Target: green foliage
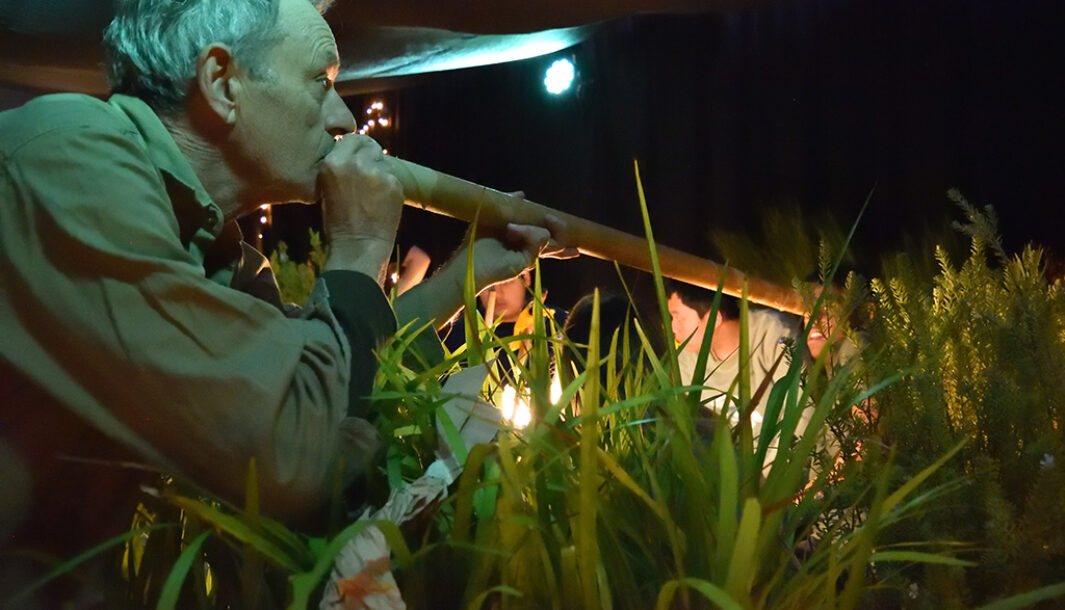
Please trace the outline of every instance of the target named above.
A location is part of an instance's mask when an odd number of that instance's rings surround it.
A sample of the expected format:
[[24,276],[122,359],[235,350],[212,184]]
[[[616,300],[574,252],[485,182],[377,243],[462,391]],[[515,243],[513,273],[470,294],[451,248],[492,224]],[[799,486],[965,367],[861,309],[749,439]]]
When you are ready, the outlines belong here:
[[[467,316],[469,345],[439,363],[428,363],[413,354],[416,336],[433,329],[405,327],[383,351],[373,397],[377,425],[388,446],[377,474],[369,482],[375,503],[422,474],[443,444],[467,462],[447,499],[400,528],[382,523],[396,560],[392,568],[410,608],[859,608],[1020,607],[1062,597],[1065,547],[1065,467],[1060,463],[1065,385],[1065,303],[1060,283],[1046,284],[1035,248],[1010,259],[998,243],[993,218],[956,197],[969,219],[961,228],[973,242],[969,259],[958,269],[939,251],[940,272],[932,284],[901,258],[892,274],[868,283],[851,274],[840,292],[809,298],[816,308],[866,328],[849,336],[862,347],[861,359],[808,358],[797,340],[781,365],[788,371],[774,387],[741,387],[738,426],[699,405],[700,387],[681,384],[670,327],[649,328],[637,314],[606,322],[596,294],[587,341],[579,343],[545,326],[537,295],[531,334],[500,339],[480,316]],[[169,482],[146,504],[127,548],[127,583],[132,606],[302,608],[315,598],[333,559],[345,543],[369,525],[360,520],[328,539],[303,535],[260,515],[253,463],[243,510],[183,492]],[[465,450],[441,408],[447,397],[441,379],[461,366],[485,366],[500,352],[513,359],[534,416],[529,428],[505,428],[494,442]],[[299,266],[275,252],[275,271],[289,301],[302,302],[324,258],[318,241],[316,260]],[[829,284],[840,261],[822,245],[816,266]],[[751,402],[767,392],[764,422],[757,438],[750,423]],[[712,333],[707,332],[695,367],[704,372]],[[548,389],[556,367],[562,380],[560,397],[552,399]],[[652,250],[659,307],[665,309],[665,294]],[[485,392],[497,397],[500,378],[490,375]],[[654,240],[641,188],[640,197],[649,242]],[[475,312],[472,281],[466,281],[465,302]],[[139,536],[151,523],[173,525]],[[762,464],[772,444],[777,458]]]
[[276,250],[270,254],[270,263],[279,287],[283,302],[301,305],[307,301],[319,274],[324,268],[327,255],[326,249],[323,245],[320,233],[309,229],[311,250],[306,261],[293,261],[288,254],[288,246],[283,242],[279,243]]
[[[893,477],[903,477],[962,439],[971,441],[959,457],[936,474],[939,481],[964,480],[966,484],[927,503],[922,517],[896,527],[892,540],[955,539],[975,544],[979,566],[964,570],[932,566],[908,571],[920,592],[913,607],[942,607],[943,600],[955,599],[966,605],[1062,581],[1065,571],[1065,469],[1061,464],[1065,415],[1065,299],[1060,281],[1050,284],[1043,276],[1040,249],[1029,247],[1012,257],[1003,250],[991,208],[980,211],[953,190],[949,195],[960,206],[967,220],[955,226],[972,241],[969,256],[958,268],[941,248],[934,253],[940,270],[929,286],[904,258],[898,258],[891,277],[873,280],[870,285],[875,302],[864,359],[869,383],[906,371],[902,378],[876,395],[877,441],[889,444],[897,454]],[[888,466],[874,461],[866,470]]]

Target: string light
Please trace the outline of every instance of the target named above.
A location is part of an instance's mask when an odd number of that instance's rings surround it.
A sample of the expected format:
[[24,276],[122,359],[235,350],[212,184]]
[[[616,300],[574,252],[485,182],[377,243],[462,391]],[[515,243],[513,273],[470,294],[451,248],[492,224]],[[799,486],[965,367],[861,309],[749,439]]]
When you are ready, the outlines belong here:
[[358,133],[366,135],[381,128],[389,128],[392,124],[389,112],[384,103],[379,100],[374,100],[365,108],[364,113],[367,119],[363,126],[358,129]]

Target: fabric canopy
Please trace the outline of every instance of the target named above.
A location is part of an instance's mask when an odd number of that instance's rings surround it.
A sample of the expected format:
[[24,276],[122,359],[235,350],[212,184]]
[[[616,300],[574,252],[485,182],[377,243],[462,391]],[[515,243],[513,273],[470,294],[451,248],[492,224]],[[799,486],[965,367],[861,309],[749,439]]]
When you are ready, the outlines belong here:
[[[594,32],[598,22],[638,12],[659,12],[721,10],[752,3],[744,0],[581,0],[545,0],[535,3],[508,0],[471,0],[460,5],[434,0],[396,0],[374,4],[370,12],[366,3],[338,0],[327,14],[338,40],[343,66],[338,85],[342,92],[388,87],[392,78],[513,61],[553,53],[581,42]],[[0,85],[47,91],[78,91],[95,94],[106,93],[99,39],[113,12],[113,3],[96,0],[6,0],[0,4]]]

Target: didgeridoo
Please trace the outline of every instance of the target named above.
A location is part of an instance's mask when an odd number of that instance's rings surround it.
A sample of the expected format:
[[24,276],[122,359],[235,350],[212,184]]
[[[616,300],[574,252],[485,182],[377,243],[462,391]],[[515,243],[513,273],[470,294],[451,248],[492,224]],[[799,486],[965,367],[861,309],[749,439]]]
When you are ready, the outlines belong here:
[[[394,157],[386,157],[392,171],[402,184],[407,205],[470,222],[477,218],[479,231],[501,231],[508,222],[544,226],[546,217],[553,216],[566,223],[565,246],[575,247],[583,254],[646,271],[652,268],[647,240],[528,200],[521,201],[508,194]],[[666,246],[656,245],[661,272],[664,276],[715,291],[721,282],[723,293],[740,297],[746,281],[748,301],[783,311],[801,315],[806,308],[800,295],[793,289],[747,275],[740,271]]]

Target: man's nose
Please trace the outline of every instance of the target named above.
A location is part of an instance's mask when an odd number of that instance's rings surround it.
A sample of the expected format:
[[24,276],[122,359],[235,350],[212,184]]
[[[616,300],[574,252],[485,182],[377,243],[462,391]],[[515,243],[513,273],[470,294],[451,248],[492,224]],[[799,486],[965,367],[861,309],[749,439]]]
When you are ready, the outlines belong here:
[[356,123],[353,115],[349,109],[335,89],[331,88],[329,92],[325,107],[325,125],[327,132],[334,136],[347,134],[356,130]]

